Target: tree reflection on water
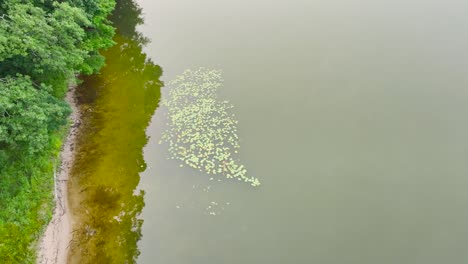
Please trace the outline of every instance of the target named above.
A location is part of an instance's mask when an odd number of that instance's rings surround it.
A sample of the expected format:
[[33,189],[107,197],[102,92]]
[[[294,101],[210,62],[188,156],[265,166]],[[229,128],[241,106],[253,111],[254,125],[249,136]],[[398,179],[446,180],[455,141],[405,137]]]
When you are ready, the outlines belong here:
[[132,1],[119,0],[113,17],[118,33],[113,40],[118,44],[103,53],[106,58],[106,65],[98,75],[83,78],[83,83],[77,92],[77,98],[83,115],[75,155],[75,160],[69,185],[70,195],[70,204],[75,222],[69,259],[71,263],[135,263],[139,253],[137,242],[141,237],[142,220],[137,218],[144,205],[144,192],[135,190],[140,180],[139,173],[145,170],[146,166],[142,151],[147,142],[145,130],[159,103],[161,84],[159,79],[163,70],[151,61],[142,51],[142,47],[148,40],[136,31],[135,27],[143,22],[140,8]]

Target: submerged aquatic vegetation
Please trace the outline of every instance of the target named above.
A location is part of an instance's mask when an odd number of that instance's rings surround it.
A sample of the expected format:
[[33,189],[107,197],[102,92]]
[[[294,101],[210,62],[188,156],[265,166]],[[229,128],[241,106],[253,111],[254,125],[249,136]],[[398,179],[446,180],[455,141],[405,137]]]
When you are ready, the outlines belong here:
[[227,178],[236,178],[255,186],[261,185],[257,178],[247,176],[247,171],[233,155],[239,151],[239,138],[237,134],[237,121],[229,111],[234,107],[228,101],[218,99],[217,90],[222,87],[223,80],[221,71],[202,68],[197,70],[187,70],[169,83],[170,90],[168,96],[162,100],[162,105],[168,108],[168,126],[161,139],[169,144],[170,159],[180,160],[184,164],[205,173],[213,175],[223,175]]

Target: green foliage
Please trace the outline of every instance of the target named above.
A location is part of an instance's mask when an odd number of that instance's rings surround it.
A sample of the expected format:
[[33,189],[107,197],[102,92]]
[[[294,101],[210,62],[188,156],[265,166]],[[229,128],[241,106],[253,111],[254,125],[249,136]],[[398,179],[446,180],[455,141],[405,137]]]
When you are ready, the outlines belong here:
[[88,52],[88,56],[85,57],[85,62],[80,66],[80,71],[85,74],[89,74],[96,73],[104,64],[104,57],[97,51],[99,50],[106,49],[116,44],[111,40],[115,33],[114,26],[113,28],[107,18],[115,7],[115,0],[72,0],[75,5],[83,7],[89,18],[92,22],[92,26],[86,27],[86,37],[81,47],[84,50]]
[[114,0],[89,0],[87,1],[69,1],[61,2],[39,1],[37,6],[30,2],[17,3],[13,0],[7,7],[7,12],[0,20],[0,76],[13,75],[19,73],[30,76],[34,82],[47,84],[54,86],[54,96],[63,96],[69,79],[78,73],[89,74],[96,73],[104,64],[104,58],[99,54],[98,50],[107,48],[113,45],[112,37],[115,31],[107,19],[114,6]]
[[0,144],[2,147],[1,151],[17,155],[31,155],[43,150],[49,145],[49,134],[65,124],[66,118],[71,111],[65,102],[54,97],[49,92],[51,89],[45,85],[36,88],[28,77],[19,76],[16,78],[8,77],[0,81]]
[[47,224],[51,217],[52,205],[53,178],[51,177],[53,170],[50,158],[51,149],[47,149],[33,156],[21,157],[19,161],[9,164],[2,168],[0,175],[0,209],[0,236],[2,239],[0,243],[0,260],[4,263],[34,263],[35,257],[35,249],[30,247],[38,240],[43,226]]
[[73,80],[77,74],[89,74],[97,72],[104,64],[104,57],[99,54],[99,50],[112,46],[114,30],[107,18],[114,7],[114,0],[2,0],[0,4],[0,263],[35,263],[35,250],[34,245],[51,216],[53,183],[53,165],[56,161],[70,108],[63,100],[69,82]]
[[1,76],[20,74],[31,76],[35,83],[44,83],[52,86],[56,89],[55,94],[58,96],[63,95],[68,81],[84,63],[84,59],[87,55],[87,51],[80,48],[84,41],[85,33],[83,28],[91,24],[81,9],[72,7],[67,3],[54,3],[54,11],[48,14],[42,9],[29,4],[17,4],[10,7],[4,21],[0,26],[0,35],[4,36],[0,41],[0,72]]

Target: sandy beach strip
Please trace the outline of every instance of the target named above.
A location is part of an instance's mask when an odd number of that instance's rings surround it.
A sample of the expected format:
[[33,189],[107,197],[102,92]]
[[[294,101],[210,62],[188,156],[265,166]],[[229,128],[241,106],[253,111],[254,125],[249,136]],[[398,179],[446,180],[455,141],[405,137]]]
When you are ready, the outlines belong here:
[[80,115],[75,96],[75,92],[76,86],[72,86],[67,93],[66,100],[72,108],[72,112],[69,118],[71,119],[71,125],[69,133],[62,147],[60,158],[61,163],[59,169],[54,176],[55,184],[55,201],[56,205],[54,211],[52,219],[47,227],[39,244],[37,259],[37,264],[66,264],[67,260],[69,247],[72,236],[72,220],[68,202],[68,186],[69,174],[73,164],[74,154],[74,148],[78,129],[80,122]]

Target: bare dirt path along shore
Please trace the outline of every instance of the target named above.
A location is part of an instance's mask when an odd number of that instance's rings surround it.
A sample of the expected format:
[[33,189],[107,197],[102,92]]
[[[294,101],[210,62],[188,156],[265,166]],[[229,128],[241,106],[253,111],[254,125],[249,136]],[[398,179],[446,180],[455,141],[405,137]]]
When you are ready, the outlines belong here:
[[74,156],[73,153],[78,127],[80,123],[80,115],[75,96],[75,86],[69,88],[65,100],[72,106],[72,112],[70,118],[72,123],[69,133],[63,146],[60,155],[61,164],[55,175],[55,201],[56,205],[52,219],[47,228],[39,244],[37,262],[39,264],[64,264],[67,262],[68,248],[71,239],[72,221],[69,210],[68,201],[67,184]]

